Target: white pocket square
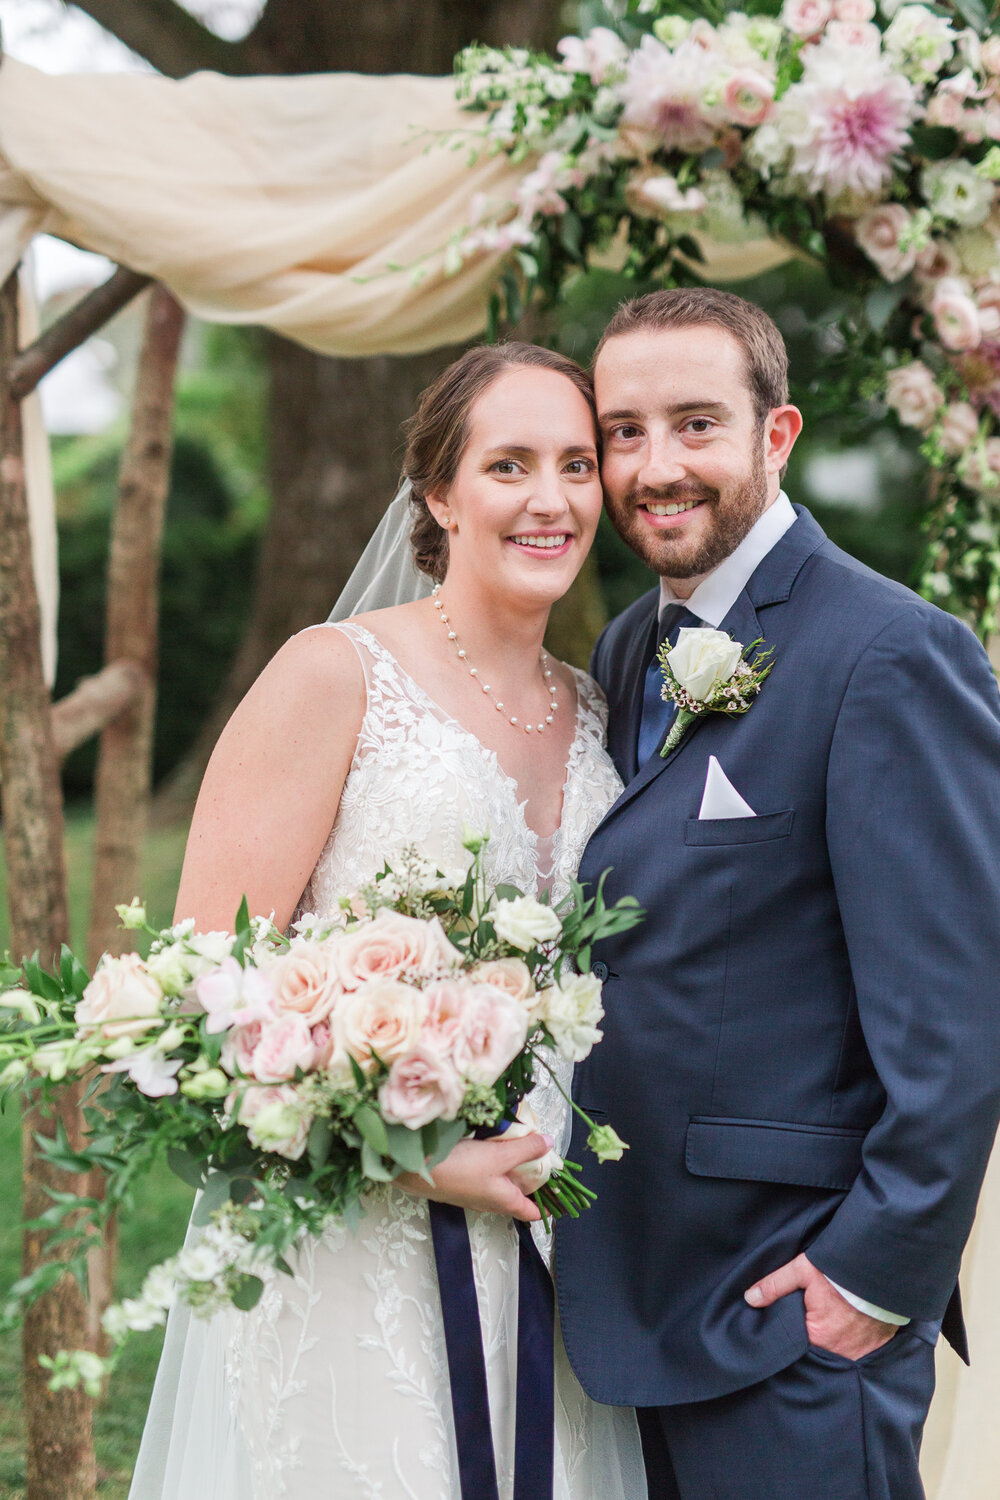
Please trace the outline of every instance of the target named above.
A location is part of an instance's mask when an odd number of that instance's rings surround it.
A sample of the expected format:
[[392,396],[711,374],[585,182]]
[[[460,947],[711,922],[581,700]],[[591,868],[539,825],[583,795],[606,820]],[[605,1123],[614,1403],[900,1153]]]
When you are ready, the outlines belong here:
[[704,789],[698,816],[700,820],[708,820],[755,817],[756,813],[729,781],[716,757],[712,755],[709,759]]

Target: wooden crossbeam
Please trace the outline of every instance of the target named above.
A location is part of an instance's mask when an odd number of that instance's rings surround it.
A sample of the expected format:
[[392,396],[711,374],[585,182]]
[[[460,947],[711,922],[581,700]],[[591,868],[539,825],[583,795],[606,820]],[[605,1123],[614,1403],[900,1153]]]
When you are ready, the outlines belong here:
[[47,329],[27,348],[19,352],[11,361],[8,368],[9,395],[18,402],[34,391],[42,378],[69,353],[88,339],[151,282],[151,278],[124,267],[118,267],[109,280],[87,294]]
[[53,730],[57,754],[62,759],[112,722],[128,708],[137,702],[148,686],[148,675],[137,662],[123,659],[112,662],[96,674],[83,678],[73,690],[55,704],[52,710]]

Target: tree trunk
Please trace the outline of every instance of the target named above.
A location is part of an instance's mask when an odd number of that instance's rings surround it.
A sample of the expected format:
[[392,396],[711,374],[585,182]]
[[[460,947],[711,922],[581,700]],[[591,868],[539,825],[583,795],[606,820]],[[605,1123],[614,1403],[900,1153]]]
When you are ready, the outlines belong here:
[[[273,336],[270,341],[271,517],[260,547],[248,629],[212,716],[156,801],[158,819],[168,821],[188,816],[207,761],[224,724],[251,683],[292,632],[325,618],[396,489],[403,445],[399,425],[411,413],[419,391],[461,350],[451,347],[413,356],[333,361]],[[361,8],[329,4],[327,0],[269,0],[251,39],[272,58],[275,73],[293,73],[327,68],[372,73],[449,74],[457,50],[473,41],[553,46],[559,21],[559,0],[443,0],[371,0]]]
[[[17,959],[37,951],[45,964],[51,964],[68,934],[61,792],[49,697],[42,671],[39,611],[34,579],[25,488],[20,409],[4,381],[0,387],[0,796],[13,954]],[[24,1384],[28,1432],[28,1500],[93,1500],[96,1478],[91,1432],[91,1403],[81,1389],[51,1394],[38,1356],[86,1345],[86,1305],[79,1285],[69,1276],[29,1310],[23,1329]],[[53,1137],[60,1119],[73,1142],[78,1140],[81,1088],[65,1089],[49,1114],[26,1110],[23,1123],[24,1216],[32,1219],[51,1205],[45,1185],[65,1190],[73,1183],[41,1165],[34,1135]],[[17,281],[15,272],[0,294],[0,371],[7,372],[18,348]],[[22,1270],[29,1275],[43,1258],[45,1235],[34,1231],[24,1235]]]

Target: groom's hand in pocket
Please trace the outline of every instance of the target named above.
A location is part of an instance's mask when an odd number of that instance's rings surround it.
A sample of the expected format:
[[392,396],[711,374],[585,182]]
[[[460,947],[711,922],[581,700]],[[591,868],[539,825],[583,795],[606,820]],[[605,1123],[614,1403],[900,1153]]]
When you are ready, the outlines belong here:
[[466,1139],[459,1142],[445,1159],[432,1170],[433,1186],[416,1174],[406,1173],[395,1179],[395,1185],[414,1195],[476,1211],[497,1213],[527,1222],[540,1221],[541,1213],[534,1201],[525,1195],[508,1174],[517,1167],[544,1156],[552,1147],[552,1138],[537,1132],[508,1141],[504,1136],[482,1140]]
[[802,1290],[804,1298],[806,1329],[811,1344],[851,1360],[860,1359],[888,1342],[898,1331],[894,1325],[880,1321],[852,1307],[803,1253],[793,1260],[759,1281],[745,1292],[745,1300],[754,1308],[766,1308],[793,1291]]

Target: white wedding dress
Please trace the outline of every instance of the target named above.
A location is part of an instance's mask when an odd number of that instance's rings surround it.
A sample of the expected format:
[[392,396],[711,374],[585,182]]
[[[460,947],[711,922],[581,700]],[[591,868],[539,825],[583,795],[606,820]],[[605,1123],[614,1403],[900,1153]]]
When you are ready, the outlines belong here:
[[[390,1188],[369,1203],[356,1233],[340,1225],[296,1254],[294,1279],[275,1272],[254,1312],[221,1314],[206,1323],[178,1309],[171,1319],[129,1500],[460,1500],[450,1389],[435,1265],[426,1202]],[[500,767],[496,756],[428,697],[369,631],[349,623],[337,626],[353,640],[366,671],[367,708],[336,821],[299,906],[321,915],[411,844],[446,870],[465,866],[462,825],[491,832],[486,858],[488,878],[533,892],[545,883],[559,900],[593,830],[622,787],[603,746],[606,707],[593,681],[578,671],[576,730],[567,767],[561,825],[549,841],[528,828],[516,784]],[[591,1403],[570,1368],[556,1329],[555,1500],[644,1500],[646,1488],[634,1413]],[[518,1243],[512,1222],[495,1214],[467,1215],[478,1294],[501,1500],[511,1497],[516,1353]],[[568,1107],[552,1082],[537,1084],[530,1097],[544,1130],[565,1148],[570,1124]],[[546,1260],[552,1259],[548,1235],[536,1238]],[[568,1088],[572,1068],[563,1064],[562,1084]]]

